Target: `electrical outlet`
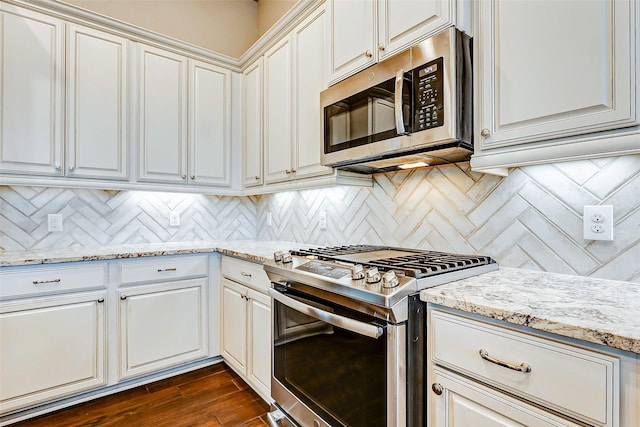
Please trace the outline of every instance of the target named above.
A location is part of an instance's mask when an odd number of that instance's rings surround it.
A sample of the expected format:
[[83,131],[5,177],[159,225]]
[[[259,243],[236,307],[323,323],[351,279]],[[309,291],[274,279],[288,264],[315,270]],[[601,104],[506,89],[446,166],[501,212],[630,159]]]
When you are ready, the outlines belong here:
[[600,205],[598,206],[584,206],[583,217],[583,236],[585,240],[596,240],[613,241],[613,205]]
[[319,227],[321,230],[325,230],[327,227],[327,216],[326,211],[320,211],[319,214]]
[[180,212],[178,211],[170,211],[169,216],[169,225],[172,227],[176,227],[180,226]]
[[51,232],[62,232],[63,230],[63,218],[62,214],[49,214],[47,215],[48,225],[48,231]]
[[266,225],[270,227],[272,226],[272,214],[271,212],[267,212],[266,219]]

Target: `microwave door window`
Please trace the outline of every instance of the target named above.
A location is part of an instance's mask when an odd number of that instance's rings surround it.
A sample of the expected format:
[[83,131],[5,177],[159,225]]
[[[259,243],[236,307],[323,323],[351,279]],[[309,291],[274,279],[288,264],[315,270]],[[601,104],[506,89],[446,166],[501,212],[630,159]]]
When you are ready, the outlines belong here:
[[325,148],[328,153],[379,141],[397,136],[395,121],[395,103],[394,99],[395,81],[392,79],[335,103],[325,108]]

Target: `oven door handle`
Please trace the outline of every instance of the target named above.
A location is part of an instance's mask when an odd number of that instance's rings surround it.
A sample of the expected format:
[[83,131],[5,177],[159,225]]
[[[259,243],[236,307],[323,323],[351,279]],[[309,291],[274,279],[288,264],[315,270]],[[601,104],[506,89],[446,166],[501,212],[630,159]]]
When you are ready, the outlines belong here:
[[290,308],[319,320],[330,324],[334,326],[339,327],[357,334],[377,339],[384,334],[384,329],[379,326],[362,322],[328,312],[303,303],[284,295],[271,287],[268,291],[271,297]]

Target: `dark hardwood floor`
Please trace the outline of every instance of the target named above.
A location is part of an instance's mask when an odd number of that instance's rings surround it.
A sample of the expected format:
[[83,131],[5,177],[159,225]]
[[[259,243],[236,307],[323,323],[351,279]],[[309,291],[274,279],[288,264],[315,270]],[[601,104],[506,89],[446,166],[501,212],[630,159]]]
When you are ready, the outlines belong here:
[[39,427],[120,426],[134,427],[141,426],[161,427],[166,426],[178,427],[197,426],[215,427],[220,426],[267,426],[266,414],[269,407],[242,379],[223,363],[215,365],[104,397],[12,425],[14,427]]

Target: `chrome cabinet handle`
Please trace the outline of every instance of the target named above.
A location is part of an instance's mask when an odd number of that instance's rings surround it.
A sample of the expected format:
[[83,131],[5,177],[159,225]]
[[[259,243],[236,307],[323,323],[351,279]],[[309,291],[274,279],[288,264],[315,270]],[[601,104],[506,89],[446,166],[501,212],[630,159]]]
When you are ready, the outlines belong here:
[[56,165],[55,168],[55,169],[60,175],[62,172],[62,166],[60,165]]
[[186,175],[184,174],[182,174],[181,177],[184,181],[186,179]]
[[481,136],[485,138],[490,136],[490,132],[489,129],[485,128],[481,130]]
[[69,172],[73,172],[75,170],[75,166],[69,166],[68,168]]
[[159,272],[176,271],[178,269],[175,267],[171,267],[173,268],[157,269],[158,273]]
[[57,283],[61,282],[61,279],[59,278],[53,278],[55,279],[45,280],[33,280],[32,283],[35,284],[40,284],[53,283]]
[[191,175],[190,178],[190,179],[195,180],[196,176],[195,178],[195,175]]
[[125,300],[127,299],[127,296],[125,295],[123,295],[119,298],[124,301]]
[[481,358],[485,360],[500,366],[513,370],[525,373],[528,373],[532,371],[532,369],[530,365],[524,362],[517,365],[502,361],[498,359],[494,358],[489,355],[487,350],[483,349],[480,349],[479,352]]
[[104,303],[104,298],[101,298],[96,301],[99,303]]
[[250,277],[249,278],[253,276],[250,273],[242,272],[241,271],[241,275],[246,277]]

